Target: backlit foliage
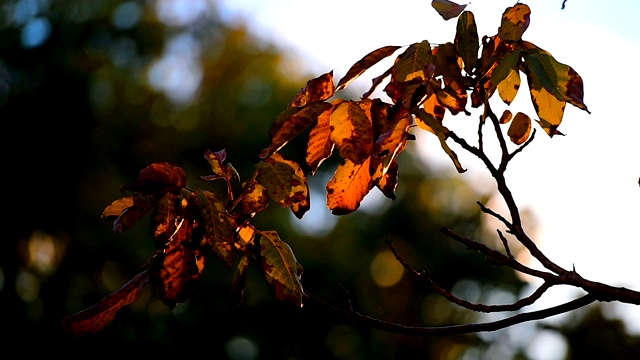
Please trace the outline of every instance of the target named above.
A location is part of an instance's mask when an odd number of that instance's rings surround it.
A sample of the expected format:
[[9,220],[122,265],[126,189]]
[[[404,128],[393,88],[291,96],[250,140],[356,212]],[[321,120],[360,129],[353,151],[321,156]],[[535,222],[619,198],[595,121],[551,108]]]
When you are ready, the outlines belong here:
[[[522,38],[529,24],[530,9],[524,3],[505,9],[497,34],[479,39],[473,14],[460,5],[444,0],[432,1],[433,8],[446,20],[457,18],[456,34],[452,42],[435,45],[426,40],[405,46],[388,45],[372,51],[354,64],[336,84],[331,71],[309,81],[274,121],[269,131],[270,143],[261,151],[252,176],[244,180],[231,164],[226,162],[226,150],[205,151],[204,157],[211,169],[211,174],[198,177],[205,182],[224,181],[227,190],[225,195],[188,187],[184,170],[174,164],[163,162],[154,163],[141,170],[137,179],[121,187],[124,198],[115,200],[103,211],[102,218],[114,221],[113,232],[120,233],[129,229],[145,216],[149,216],[157,248],[146,268],[131,281],[90,308],[62,319],[65,331],[77,335],[98,332],[111,322],[118,311],[137,300],[143,286],[152,281],[158,284],[163,302],[171,309],[189,298],[209,261],[222,261],[229,270],[235,271],[232,293],[241,302],[249,266],[258,266],[278,299],[302,307],[306,299],[302,284],[303,269],[289,245],[273,230],[257,229],[251,220],[273,202],[291,210],[297,218],[302,218],[311,206],[307,176],[312,176],[329,156],[340,156],[340,162],[326,186],[326,205],[334,215],[348,214],[357,210],[365,197],[375,188],[390,199],[394,199],[400,170],[398,159],[410,141],[416,140],[413,131],[426,130],[437,138],[458,172],[464,172],[465,168],[447,142],[454,135],[445,125],[445,115],[469,114],[468,108],[486,107],[479,123],[484,124],[492,115],[488,101],[495,94],[508,106],[519,91],[522,73],[526,76],[531,98],[536,114],[517,113],[514,117],[508,110],[500,117],[499,126],[506,126],[508,140],[519,146],[525,146],[534,133],[531,117],[537,116],[536,123],[550,136],[558,135],[566,103],[588,111],[583,101],[583,81],[574,69],[557,61],[551,54]],[[374,65],[395,54],[395,60],[387,70],[373,79],[370,89],[359,99],[342,99],[336,95]],[[301,164],[287,158],[279,152],[289,143],[302,134],[308,134],[305,163]],[[391,103],[369,96],[382,85]]]

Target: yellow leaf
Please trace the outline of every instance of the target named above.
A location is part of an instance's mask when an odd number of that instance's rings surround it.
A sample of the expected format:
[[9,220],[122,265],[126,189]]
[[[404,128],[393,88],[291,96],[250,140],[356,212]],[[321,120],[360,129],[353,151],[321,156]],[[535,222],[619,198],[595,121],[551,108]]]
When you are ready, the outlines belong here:
[[524,113],[518,112],[513,119],[510,125],[507,133],[510,139],[514,144],[519,145],[525,142],[529,137],[531,130],[531,121],[529,117]]
[[356,164],[348,159],[344,159],[342,163],[338,166],[333,177],[326,185],[327,193],[327,205],[334,215],[342,215],[350,213],[354,211],[359,207],[362,200],[371,189],[370,158],[367,158],[362,164]]
[[491,74],[490,87],[488,91],[488,96],[491,96],[497,87],[501,99],[507,104],[510,104],[516,96],[520,86],[520,78],[518,65],[521,57],[521,50],[515,50],[506,54],[493,70]]
[[529,25],[531,12],[529,7],[524,4],[516,4],[515,6],[507,8],[503,14],[501,25],[498,31],[498,36],[505,41],[517,41],[521,40],[522,34],[525,32]]
[[552,137],[553,135],[557,134],[557,129],[561,122],[564,114],[564,110],[566,105],[566,101],[558,100],[556,96],[545,89],[547,88],[542,87],[534,80],[528,79],[532,101],[537,114],[540,119],[540,124],[548,135]]
[[432,7],[442,16],[444,20],[448,20],[452,18],[456,17],[466,8],[467,4],[463,5],[460,5],[448,0],[432,0]]

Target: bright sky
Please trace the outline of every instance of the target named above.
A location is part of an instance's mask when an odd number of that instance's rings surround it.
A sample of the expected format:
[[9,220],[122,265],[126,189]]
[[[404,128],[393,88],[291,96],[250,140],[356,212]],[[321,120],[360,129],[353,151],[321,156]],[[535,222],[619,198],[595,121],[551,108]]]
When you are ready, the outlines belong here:
[[[507,181],[521,209],[530,207],[539,221],[537,242],[544,252],[558,264],[568,269],[573,267],[587,279],[640,290],[640,185],[640,117],[637,110],[640,75],[636,65],[640,57],[639,0],[619,0],[609,3],[598,0],[567,0],[565,10],[561,10],[562,0],[524,1],[532,9],[531,24],[523,37],[551,53],[559,61],[573,67],[585,81],[585,101],[591,115],[568,104],[560,131],[567,135],[550,138],[539,128],[534,142],[509,165]],[[246,18],[251,30],[263,38],[299,53],[307,69],[317,76],[333,69],[336,82],[356,61],[369,52],[385,45],[407,45],[427,39],[432,44],[452,41],[455,34],[455,20],[445,21],[432,9],[430,0],[327,0],[323,1],[283,0],[220,0],[228,19]],[[474,0],[465,9],[474,12],[480,35],[495,35],[504,9],[514,5],[515,1],[491,0]],[[472,180],[489,176],[480,163],[452,145],[469,171],[462,175]],[[521,110],[536,119],[524,86],[510,110],[514,113]],[[437,144],[424,145],[427,160],[453,167]],[[631,304],[613,308],[637,324],[632,330],[640,331],[640,308]],[[477,116],[445,118],[445,124],[457,131],[456,122],[467,124],[473,137]],[[350,86],[368,87],[372,78],[380,74],[375,67]]]

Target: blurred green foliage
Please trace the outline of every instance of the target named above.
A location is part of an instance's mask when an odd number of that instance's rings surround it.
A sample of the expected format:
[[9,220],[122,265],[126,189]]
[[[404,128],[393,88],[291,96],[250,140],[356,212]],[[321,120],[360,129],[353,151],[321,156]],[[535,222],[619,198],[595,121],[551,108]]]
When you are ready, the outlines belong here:
[[[94,356],[131,355],[195,355],[234,359],[385,359],[416,358],[449,359],[497,354],[524,358],[523,343],[501,344],[494,339],[475,335],[441,338],[409,337],[358,328],[317,305],[296,309],[276,301],[258,271],[252,271],[242,305],[229,298],[232,276],[221,263],[208,263],[203,282],[192,299],[170,312],[151,288],[101,333],[80,339],[67,338],[60,330],[61,318],[84,309],[122,286],[135,275],[156,250],[148,229],[142,225],[117,237],[111,234],[111,223],[99,219],[104,207],[121,196],[119,186],[135,178],[139,170],[152,162],[166,160],[186,169],[191,187],[214,187],[195,178],[209,173],[203,152],[227,149],[228,159],[245,178],[252,174],[254,157],[269,143],[267,133],[272,121],[312,75],[272,44],[258,42],[240,25],[222,23],[214,1],[6,0],[0,4],[0,118],[3,122],[6,184],[6,232],[0,247],[0,313],[4,331],[2,352],[29,354],[36,350],[49,354]],[[262,230],[275,229],[292,248],[304,268],[303,283],[307,291],[335,305],[346,307],[350,301],[358,312],[412,326],[439,325],[477,321],[477,316],[448,304],[406,273],[390,286],[379,286],[372,275],[374,265],[393,268],[387,261],[385,239],[389,239],[413,266],[424,270],[443,286],[478,302],[509,302],[520,296],[525,284],[507,269],[495,268],[439,233],[440,226],[449,226],[462,234],[493,242],[494,234],[486,235],[478,208],[460,206],[491,196],[477,193],[455,173],[433,170],[408,151],[400,161],[400,179],[395,202],[374,193],[357,213],[338,218],[330,216],[324,204],[324,185],[332,174],[319,172],[312,177],[312,210],[300,223],[286,210],[273,204],[253,222]],[[292,153],[304,153],[303,143],[289,143]],[[628,347],[638,354],[637,341]]]

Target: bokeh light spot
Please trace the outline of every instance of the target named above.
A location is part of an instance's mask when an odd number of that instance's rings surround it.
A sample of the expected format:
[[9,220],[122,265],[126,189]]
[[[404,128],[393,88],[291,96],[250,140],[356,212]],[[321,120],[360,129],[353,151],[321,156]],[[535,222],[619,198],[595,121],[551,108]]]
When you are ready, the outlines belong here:
[[370,266],[371,275],[376,284],[382,287],[389,287],[398,283],[404,274],[404,268],[390,250],[386,250],[377,254],[373,259]]

